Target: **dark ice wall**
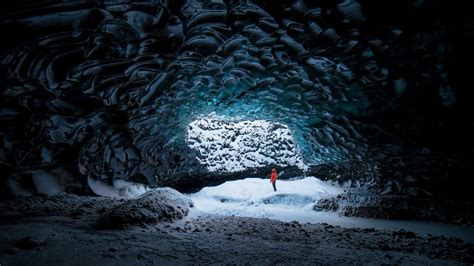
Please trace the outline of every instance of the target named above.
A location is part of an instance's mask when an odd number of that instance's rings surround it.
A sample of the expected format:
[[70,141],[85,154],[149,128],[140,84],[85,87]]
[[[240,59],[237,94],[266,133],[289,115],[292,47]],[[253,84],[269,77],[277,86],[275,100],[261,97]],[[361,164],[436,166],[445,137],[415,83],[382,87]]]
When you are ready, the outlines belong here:
[[[47,186],[74,191],[87,191],[87,179],[110,184],[120,180],[186,189],[267,172],[267,168],[253,169],[240,173],[207,173],[196,158],[200,155],[186,146],[185,138],[186,126],[199,116],[214,112],[223,116],[270,120],[286,124],[292,131],[303,159],[311,168],[309,174],[358,186],[365,185],[380,192],[415,195],[457,191],[464,180],[461,172],[472,168],[472,121],[468,117],[470,95],[464,90],[458,65],[460,36],[452,8],[435,1],[330,1],[274,1],[170,0],[133,2],[109,1],[27,1],[2,3],[0,26],[2,32],[0,76],[1,107],[0,112],[0,156],[1,180],[4,191],[41,192]],[[288,167],[287,174],[302,174],[299,170]],[[454,192],[450,196],[466,196]]]

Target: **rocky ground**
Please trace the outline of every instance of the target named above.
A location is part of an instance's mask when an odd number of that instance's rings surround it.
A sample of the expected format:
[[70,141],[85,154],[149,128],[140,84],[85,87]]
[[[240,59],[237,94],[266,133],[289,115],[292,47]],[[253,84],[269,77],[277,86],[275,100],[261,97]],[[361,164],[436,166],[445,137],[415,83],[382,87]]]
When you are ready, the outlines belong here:
[[[181,196],[165,190],[149,194],[145,199],[121,200],[93,197],[81,197],[68,195],[52,196],[38,196],[0,202],[0,265],[152,265],[209,263],[228,264],[354,264],[366,263],[387,264],[474,264],[474,245],[457,238],[441,236],[420,236],[413,232],[403,230],[395,231],[338,227],[327,224],[304,224],[296,222],[283,222],[266,219],[216,216],[203,214],[188,206],[189,202],[178,200]],[[110,217],[118,213],[128,213],[121,221],[120,226],[98,227],[105,217]],[[138,214],[149,223],[133,223]],[[172,198],[180,204],[167,204],[166,198]],[[153,210],[168,210],[157,217]],[[157,207],[158,198],[162,207]],[[148,216],[157,218],[147,220]]]
[[368,192],[360,189],[358,190],[350,189],[345,193],[341,194],[336,197],[319,200],[312,208],[316,211],[335,211],[344,216],[362,217],[382,219],[411,219],[431,221],[472,226],[474,219],[474,209],[471,201],[454,200],[438,197],[428,197],[400,195],[380,195]]

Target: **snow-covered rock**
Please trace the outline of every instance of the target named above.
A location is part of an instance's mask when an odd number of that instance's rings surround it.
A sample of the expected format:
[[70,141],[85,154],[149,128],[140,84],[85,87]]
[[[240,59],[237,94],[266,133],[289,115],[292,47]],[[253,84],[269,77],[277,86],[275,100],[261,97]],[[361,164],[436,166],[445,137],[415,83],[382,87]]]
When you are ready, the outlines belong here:
[[141,225],[159,222],[160,221],[172,221],[181,219],[188,214],[189,208],[193,206],[191,201],[186,197],[177,191],[170,188],[158,188],[149,191],[137,198],[125,200],[123,203],[117,206],[100,218],[97,225],[101,228],[122,228],[131,225]]
[[211,115],[204,117],[198,119],[189,124],[187,135],[187,142],[190,147],[199,151],[201,156],[197,159],[211,172],[237,172],[242,171],[248,168],[257,168],[272,165],[277,165],[282,167],[291,166],[297,166],[302,169],[307,168],[299,154],[292,135],[287,125],[270,121],[260,120],[236,120],[211,114]]

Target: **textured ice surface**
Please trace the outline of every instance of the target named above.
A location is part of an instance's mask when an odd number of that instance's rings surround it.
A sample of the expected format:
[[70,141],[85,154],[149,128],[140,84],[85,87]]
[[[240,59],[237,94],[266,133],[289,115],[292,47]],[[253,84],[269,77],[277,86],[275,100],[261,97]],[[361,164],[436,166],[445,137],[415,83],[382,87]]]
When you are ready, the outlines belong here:
[[[242,116],[251,121],[263,120],[287,126],[298,153],[290,146],[272,151],[276,155],[247,152],[242,164],[229,161],[226,167],[220,159],[205,163],[208,170],[236,171],[243,168],[275,163],[279,165],[300,166],[303,159],[309,165],[359,158],[365,154],[367,147],[355,123],[345,116],[357,110],[363,113],[368,105],[360,86],[351,81],[352,71],[344,62],[310,51],[318,37],[299,31],[317,23],[302,14],[298,16],[307,22],[278,21],[268,11],[254,3],[214,4],[197,0],[175,5],[165,1],[162,5],[146,4],[123,4],[107,1],[91,8],[60,3],[58,7],[43,6],[40,17],[33,11],[3,18],[0,25],[13,25],[22,29],[31,38],[0,58],[7,71],[2,71],[2,79],[11,80],[2,92],[6,102],[13,103],[2,111],[2,119],[16,122],[0,132],[6,142],[0,145],[0,162],[16,170],[9,177],[8,185],[30,179],[31,173],[22,169],[62,169],[65,175],[81,175],[82,180],[91,179],[110,185],[118,179],[155,185],[179,185],[194,177],[208,174],[196,158],[201,151],[191,150],[186,144],[187,126],[199,117],[213,112],[226,117]],[[285,140],[276,138],[274,145],[286,146]],[[64,13],[76,8],[82,10],[76,14]],[[329,27],[326,35],[332,38],[334,30]],[[344,102],[344,110],[336,106],[340,101]],[[340,6],[341,12],[346,14],[347,7]],[[308,5],[307,12],[318,7]],[[237,156],[226,154],[237,160]]]
[[295,143],[288,126],[278,123],[262,120],[237,120],[226,117],[220,117],[214,114],[200,118],[190,123],[187,132],[187,143],[191,148],[199,150],[200,154],[199,160],[208,170],[213,172],[218,171],[235,172],[242,171],[248,168],[256,168],[270,165],[287,166],[297,166],[303,169],[307,168],[303,161],[298,153]]
[[[354,161],[369,164],[367,174],[353,176],[363,184],[365,179],[373,179],[382,184],[388,179],[402,179],[406,173],[379,173],[376,159],[384,165],[393,149],[383,145],[395,138],[373,124],[379,120],[398,126],[378,115],[396,110],[422,110],[439,102],[443,106],[455,105],[455,100],[442,66],[438,63],[444,50],[440,36],[444,31],[436,29],[421,34],[392,27],[367,27],[364,5],[357,1],[296,1],[275,5],[270,1],[207,1],[203,0],[165,1],[128,1],[72,2],[68,1],[21,1],[10,9],[1,9],[0,28],[6,37],[0,45],[0,164],[8,190],[26,194],[36,191],[53,193],[84,185],[88,179],[110,185],[119,180],[156,186],[188,186],[197,188],[226,179],[221,173],[210,173],[196,158],[204,159],[198,150],[189,148],[186,144],[188,125],[200,117],[214,112],[220,116],[237,117],[252,121],[264,120],[287,126],[302,160],[312,168],[323,165],[332,165],[327,177],[335,181],[340,176],[334,172],[343,163]],[[206,161],[207,169],[238,169],[245,165],[259,165],[265,160],[275,160],[277,164],[288,165],[292,160],[299,165],[299,159],[286,157],[278,161],[270,155],[262,157],[249,153],[244,164],[230,162],[228,167],[214,159],[215,166]]]

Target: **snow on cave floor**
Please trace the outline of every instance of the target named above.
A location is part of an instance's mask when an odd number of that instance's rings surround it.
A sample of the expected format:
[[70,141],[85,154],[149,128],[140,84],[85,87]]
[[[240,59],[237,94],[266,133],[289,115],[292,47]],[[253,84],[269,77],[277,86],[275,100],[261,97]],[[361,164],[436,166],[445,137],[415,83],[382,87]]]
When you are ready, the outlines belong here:
[[190,216],[198,216],[204,214],[259,218],[267,218],[287,222],[295,221],[314,224],[325,223],[346,228],[373,228],[381,230],[392,230],[397,231],[401,229],[412,231],[424,236],[429,234],[437,236],[450,236],[459,238],[474,244],[474,228],[468,226],[411,220],[392,220],[350,217],[343,216],[335,212],[317,211],[312,210],[313,204],[321,199],[334,197],[343,192],[344,188],[321,180],[314,177],[306,177],[302,179],[277,180],[277,192],[274,192],[268,179],[254,178],[246,178],[241,180],[229,181],[214,187],[206,187],[196,193],[187,195],[193,200],[195,207],[191,211]]

